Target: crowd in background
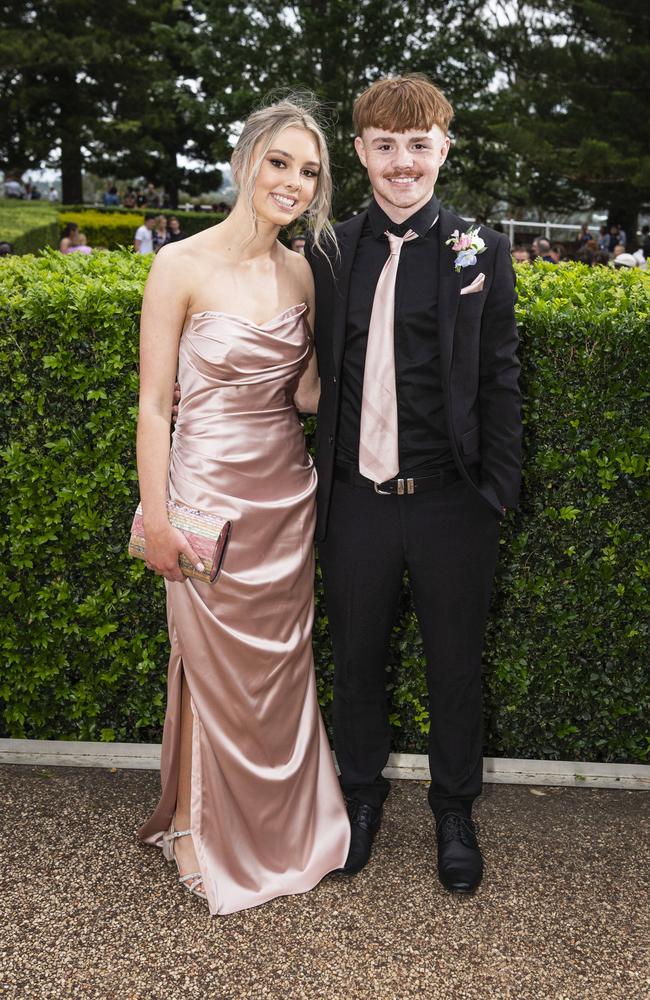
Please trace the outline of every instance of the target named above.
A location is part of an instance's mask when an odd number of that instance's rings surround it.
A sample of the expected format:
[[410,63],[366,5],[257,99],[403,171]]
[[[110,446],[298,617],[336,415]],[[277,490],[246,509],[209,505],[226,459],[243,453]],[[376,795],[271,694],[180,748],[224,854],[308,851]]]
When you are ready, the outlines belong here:
[[179,241],[185,238],[187,234],[182,231],[179,219],[175,216],[156,215],[149,212],[145,217],[144,223],[136,230],[134,238],[134,246],[135,252],[140,254],[155,253],[165,244]]
[[583,223],[579,236],[572,244],[553,243],[544,237],[536,237],[530,245],[517,244],[511,249],[514,262],[523,263],[539,258],[549,263],[556,264],[563,260],[579,261],[589,266],[611,266],[617,269],[630,268],[647,269],[650,256],[650,226],[646,225],[642,227],[640,238],[629,238],[620,224],[601,225],[597,234],[591,234],[588,223]]

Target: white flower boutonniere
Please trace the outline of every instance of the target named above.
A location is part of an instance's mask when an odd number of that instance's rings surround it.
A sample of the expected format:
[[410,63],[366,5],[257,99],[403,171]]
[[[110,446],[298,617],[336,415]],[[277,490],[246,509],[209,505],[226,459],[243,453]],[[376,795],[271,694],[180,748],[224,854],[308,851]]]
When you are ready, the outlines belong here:
[[480,231],[480,226],[471,226],[466,233],[459,233],[458,229],[452,233],[450,239],[446,240],[446,245],[451,245],[453,251],[457,254],[455,262],[455,270],[458,274],[463,268],[476,264],[477,256],[485,251],[486,247],[485,241],[478,235]]

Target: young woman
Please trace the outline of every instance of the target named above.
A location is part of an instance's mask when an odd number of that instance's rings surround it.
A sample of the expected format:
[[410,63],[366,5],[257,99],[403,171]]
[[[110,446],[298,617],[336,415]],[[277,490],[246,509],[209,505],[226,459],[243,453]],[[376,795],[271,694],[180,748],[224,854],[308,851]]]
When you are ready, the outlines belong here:
[[[207,899],[211,913],[229,913],[314,887],[327,872],[344,866],[349,844],[349,825],[317,703],[311,640],[313,613],[313,549],[315,474],[296,411],[314,412],[320,392],[309,322],[313,323],[313,283],[308,262],[277,242],[280,229],[306,214],[317,246],[331,234],[328,219],[331,188],[327,149],[321,130],[308,110],[288,100],[257,111],[247,120],[231,161],[240,194],[227,220],[190,238],[164,246],[155,258],[145,290],[141,331],[141,390],[138,432],[138,462],[148,566],[166,578],[171,651],[161,767],[162,799],[139,836],[175,857],[183,885]],[[222,569],[214,586],[182,576],[177,562],[182,551],[196,565],[198,560],[183,535],[168,524],[165,506],[167,496],[232,520],[232,529]],[[169,418],[177,370],[182,396],[170,455]]]
[[75,252],[79,252],[83,254],[88,254],[92,252],[92,248],[87,245],[85,234],[80,232],[77,224],[73,223],[67,223],[63,230],[59,246],[60,253],[69,254]]

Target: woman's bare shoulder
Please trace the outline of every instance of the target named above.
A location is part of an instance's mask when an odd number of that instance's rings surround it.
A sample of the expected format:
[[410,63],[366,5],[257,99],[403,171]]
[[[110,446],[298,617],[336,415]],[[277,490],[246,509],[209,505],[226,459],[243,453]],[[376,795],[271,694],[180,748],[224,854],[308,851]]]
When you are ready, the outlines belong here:
[[284,255],[283,262],[293,277],[302,284],[306,284],[308,288],[313,286],[313,278],[311,268],[305,257],[301,254],[287,248],[283,246]]

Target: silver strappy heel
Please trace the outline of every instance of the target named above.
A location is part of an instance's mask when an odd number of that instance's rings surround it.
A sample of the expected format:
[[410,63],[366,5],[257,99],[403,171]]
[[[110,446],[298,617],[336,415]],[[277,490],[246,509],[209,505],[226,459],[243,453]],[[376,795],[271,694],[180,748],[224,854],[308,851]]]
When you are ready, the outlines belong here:
[[191,830],[174,831],[174,819],[172,821],[169,831],[163,834],[163,840],[162,849],[164,858],[170,862],[175,862],[179,873],[179,881],[182,886],[190,892],[202,899],[206,900],[207,896],[204,886],[202,872],[195,872],[184,875],[180,875],[180,869],[175,855],[174,842],[177,838],[191,835]]

